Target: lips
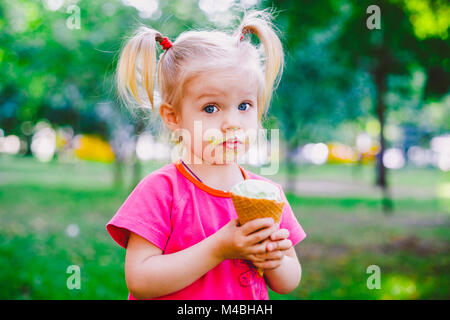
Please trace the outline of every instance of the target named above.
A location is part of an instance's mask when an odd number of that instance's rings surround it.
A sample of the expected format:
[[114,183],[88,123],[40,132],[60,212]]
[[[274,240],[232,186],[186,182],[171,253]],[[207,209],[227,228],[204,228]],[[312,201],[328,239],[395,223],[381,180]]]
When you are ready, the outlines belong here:
[[237,149],[240,144],[242,144],[242,142],[237,139],[229,139],[225,141],[222,144],[227,148],[233,149]]
[[241,143],[239,142],[241,141],[236,138],[231,138],[233,139],[229,139],[224,142],[227,143],[239,143],[237,142]]
[[243,143],[243,139],[239,139],[241,138],[235,136],[226,140],[223,138],[210,137],[208,140],[209,144],[215,145],[234,144],[238,143]]

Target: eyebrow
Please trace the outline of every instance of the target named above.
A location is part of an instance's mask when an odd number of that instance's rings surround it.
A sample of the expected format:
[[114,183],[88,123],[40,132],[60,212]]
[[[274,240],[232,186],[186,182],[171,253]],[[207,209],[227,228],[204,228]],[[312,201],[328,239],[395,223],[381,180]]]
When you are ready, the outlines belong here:
[[203,93],[201,94],[195,99],[199,100],[205,97],[212,97],[220,95],[219,93]]
[[[222,94],[226,92],[223,91],[218,92],[220,93],[203,93],[198,96],[197,96],[196,100],[199,100],[205,97],[214,97],[222,95]],[[244,96],[248,96],[252,95],[252,93],[248,93],[248,92],[244,94]],[[210,90],[213,91],[215,90]]]

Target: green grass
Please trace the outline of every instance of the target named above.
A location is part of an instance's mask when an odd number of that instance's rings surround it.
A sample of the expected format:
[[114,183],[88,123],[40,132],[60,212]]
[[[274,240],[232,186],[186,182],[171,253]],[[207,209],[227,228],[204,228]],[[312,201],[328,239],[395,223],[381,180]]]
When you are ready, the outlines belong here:
[[[126,194],[112,191],[89,191],[60,188],[40,188],[36,186],[1,186],[0,191],[0,200],[2,207],[0,214],[2,222],[0,232],[0,259],[2,266],[11,266],[0,271],[0,280],[4,284],[0,288],[0,297],[11,299],[29,298],[38,299],[63,299],[67,298],[86,299],[101,299],[106,298],[117,299],[126,297],[123,268],[125,250],[115,247],[105,230],[106,223]],[[80,265],[82,281],[82,290],[68,290],[66,286],[66,268],[70,265]],[[77,225],[80,230],[79,237],[72,238],[67,235],[66,228],[71,224]]]
[[[303,280],[297,291],[289,295],[293,298],[304,299],[448,299],[450,295],[450,282],[446,274],[450,266],[449,244],[450,240],[450,223],[449,214],[442,209],[439,202],[434,199],[420,201],[414,199],[394,201],[396,211],[390,216],[383,215],[381,204],[371,199],[312,199],[289,195],[288,199],[308,236],[301,244],[296,247],[298,256],[303,268]],[[367,279],[366,268],[371,265],[378,265],[381,271],[381,290],[368,290],[366,283]],[[272,295],[283,299],[284,296]]]
[[[127,299],[127,292],[124,275],[125,250],[114,243],[105,230],[105,225],[129,194],[129,187],[113,188],[112,165],[88,162],[72,164],[40,163],[28,158],[0,157],[0,283],[0,299]],[[413,197],[394,199],[394,214],[386,216],[381,209],[381,200],[371,197],[309,197],[287,193],[289,202],[308,237],[295,248],[303,269],[301,285],[288,295],[279,295],[271,290],[270,299],[450,299],[449,267],[450,217],[447,200],[435,197],[417,199]],[[419,184],[429,188],[441,183],[449,176],[435,170],[425,169],[414,171],[408,169],[392,174],[392,182],[400,185]],[[347,166],[332,166],[314,167],[299,174],[300,179],[353,179]],[[65,284],[69,275],[65,272],[69,265],[79,265],[81,270],[81,290],[69,290]],[[368,290],[366,283],[369,274],[365,272],[369,265],[378,265],[381,271],[381,289]],[[72,224],[77,225],[80,231],[77,237],[69,237],[65,229]],[[150,163],[143,167],[143,175],[163,165],[162,163]],[[129,167],[124,174],[131,176]]]
[[[328,164],[324,166],[319,166],[311,164],[306,164],[297,167],[295,171],[297,175],[298,179],[307,179],[341,181],[355,181],[369,183],[375,182],[375,176],[376,170],[374,164],[368,164],[356,166],[351,164]],[[403,186],[418,185],[426,187],[433,187],[444,181],[449,181],[450,177],[450,172],[445,173],[434,168],[416,168],[407,166],[400,170],[387,170],[389,176],[388,181],[398,186]],[[285,176],[287,173],[286,167],[281,164],[278,171],[278,175]],[[247,166],[245,167],[252,168]]]

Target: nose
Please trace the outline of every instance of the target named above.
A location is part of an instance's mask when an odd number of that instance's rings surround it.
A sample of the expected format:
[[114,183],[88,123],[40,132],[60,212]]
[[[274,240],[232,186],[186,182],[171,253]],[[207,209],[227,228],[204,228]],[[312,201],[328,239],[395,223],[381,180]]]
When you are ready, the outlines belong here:
[[227,132],[234,131],[242,129],[240,115],[239,113],[234,111],[235,110],[228,110],[222,114],[224,115],[222,125],[222,130],[223,132]]

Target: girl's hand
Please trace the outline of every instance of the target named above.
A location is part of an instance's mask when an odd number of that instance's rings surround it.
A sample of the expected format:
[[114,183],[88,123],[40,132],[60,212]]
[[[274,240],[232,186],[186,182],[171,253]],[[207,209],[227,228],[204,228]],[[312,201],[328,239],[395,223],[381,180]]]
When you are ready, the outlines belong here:
[[240,227],[237,219],[232,220],[214,234],[218,240],[218,245],[217,254],[222,260],[229,259],[242,259],[255,261],[259,259],[255,256],[258,254],[262,254],[266,252],[266,243],[263,241],[279,229],[279,225],[274,223],[273,218],[263,218],[250,221]]
[[286,229],[280,229],[273,233],[268,240],[262,242],[266,244],[267,252],[261,254],[257,254],[255,257],[256,259],[252,261],[255,267],[265,269],[274,269],[280,266],[284,257],[292,246],[292,242],[288,239],[289,235],[289,231]]

